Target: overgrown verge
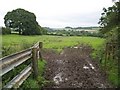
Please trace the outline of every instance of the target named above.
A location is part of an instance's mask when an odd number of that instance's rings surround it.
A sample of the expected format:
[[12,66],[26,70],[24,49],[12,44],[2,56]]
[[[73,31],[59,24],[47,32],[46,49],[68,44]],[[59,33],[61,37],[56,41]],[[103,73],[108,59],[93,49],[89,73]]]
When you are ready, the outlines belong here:
[[111,59],[107,60],[105,58],[105,54],[106,50],[105,43],[104,45],[100,47],[92,53],[92,57],[95,59],[99,60],[99,63],[102,70],[104,70],[108,78],[107,79],[111,84],[112,85],[115,87],[117,87],[119,83],[118,80],[119,76],[118,78],[118,61],[115,59],[109,58]]
[[[118,79],[118,59],[116,58],[112,58],[114,57],[112,56],[117,57],[117,50],[114,50],[114,55],[112,52],[113,52],[113,48],[111,47],[112,45],[113,44],[117,42],[117,31],[116,30],[118,29],[115,28],[105,34],[104,35],[106,38],[105,43],[104,41],[103,45],[98,48],[92,53],[92,57],[97,59],[98,60],[99,60],[101,68],[105,71],[108,78],[107,78],[110,83],[114,86],[117,87],[120,82],[119,80],[118,82],[119,77]],[[109,55],[106,56],[106,54],[108,51],[111,52]],[[108,43],[110,44],[109,48],[110,47],[109,49],[108,46],[105,45]],[[107,60],[106,58],[109,56],[109,57]]]
[[[15,42],[14,42],[11,44],[7,46],[4,46],[3,44],[2,49],[2,57],[9,55],[13,53],[15,53],[28,48],[32,46],[34,44],[32,43],[27,42],[29,41],[23,40],[22,40],[20,44],[18,44]],[[1,57],[0,56],[0,58],[1,58]]]
[[20,88],[25,89],[33,88],[38,89],[40,90],[45,84],[49,82],[50,81],[45,80],[44,76],[43,76],[46,63],[46,61],[44,60],[38,60],[38,64],[39,74],[38,78],[36,80],[32,78],[34,77],[32,73],[29,78],[25,81],[24,82]]
[[[120,78],[117,77],[120,77],[120,72],[119,72],[120,70],[118,70],[120,62],[120,46],[119,48],[120,42],[120,13],[119,15],[120,11],[120,0],[118,1],[119,0],[115,0],[113,5],[112,6],[107,8],[103,8],[103,13],[101,13],[102,16],[101,17],[99,21],[99,22],[101,29],[101,33],[103,33],[107,38],[107,42],[111,43],[111,45],[115,43],[113,42],[117,43],[115,45],[118,47],[117,50],[113,50],[115,51],[116,55],[117,58],[113,59],[111,58],[107,59],[106,64],[106,73],[108,74],[108,78],[111,82],[114,85],[120,87]],[[104,58],[103,56],[102,63],[104,63],[106,59],[105,60],[105,56]],[[112,50],[110,48],[108,49],[111,50],[112,53]]]
[[39,87],[41,90],[42,87],[48,83],[50,82],[46,80],[43,75],[44,75],[45,67],[47,63],[45,60],[39,60],[38,63],[39,75],[37,79],[38,85],[39,83]]

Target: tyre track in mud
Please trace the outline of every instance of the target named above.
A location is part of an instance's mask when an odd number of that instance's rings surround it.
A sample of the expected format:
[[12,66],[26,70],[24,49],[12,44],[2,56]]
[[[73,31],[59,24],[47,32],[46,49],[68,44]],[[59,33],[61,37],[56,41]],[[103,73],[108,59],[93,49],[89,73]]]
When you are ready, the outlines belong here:
[[47,63],[44,75],[45,79],[50,81],[52,82],[54,82],[49,84],[42,88],[111,88],[111,85],[107,82],[105,74],[101,71],[99,66],[97,62],[91,58],[90,54],[92,53],[92,50],[90,46],[86,46],[80,45],[76,47],[66,48],[60,53],[60,54],[52,50],[43,50],[42,53],[43,57],[47,62]]

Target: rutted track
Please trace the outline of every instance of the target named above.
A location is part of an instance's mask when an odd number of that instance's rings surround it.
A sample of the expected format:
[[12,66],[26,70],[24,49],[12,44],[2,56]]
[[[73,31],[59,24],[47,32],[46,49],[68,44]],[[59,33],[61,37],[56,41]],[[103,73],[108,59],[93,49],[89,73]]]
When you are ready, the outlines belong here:
[[50,50],[45,50],[42,52],[43,56],[43,57],[47,62],[47,64],[46,69],[44,74],[46,79],[52,82],[55,82],[50,84],[45,86],[45,87],[52,88],[109,88],[111,87],[107,81],[106,80],[105,74],[100,70],[98,63],[93,60],[92,59],[90,55],[92,51],[91,47],[87,46],[80,45],[80,46],[69,48],[65,48],[60,54],[55,52],[56,51]]

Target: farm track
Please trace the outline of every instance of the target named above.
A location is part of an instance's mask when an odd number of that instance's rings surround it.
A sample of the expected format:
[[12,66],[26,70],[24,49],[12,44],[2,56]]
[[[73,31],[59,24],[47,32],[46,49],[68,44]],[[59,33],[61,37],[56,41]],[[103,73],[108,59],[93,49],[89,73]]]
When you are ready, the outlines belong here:
[[92,53],[92,50],[90,46],[86,46],[80,45],[79,46],[70,48],[65,48],[60,54],[52,50],[43,50],[42,53],[43,57],[47,62],[47,63],[44,75],[45,78],[50,81],[52,82],[54,82],[49,84],[42,88],[111,88],[112,86],[108,83],[106,79],[106,75],[103,73],[98,64],[98,62],[97,62],[91,58],[90,54]]

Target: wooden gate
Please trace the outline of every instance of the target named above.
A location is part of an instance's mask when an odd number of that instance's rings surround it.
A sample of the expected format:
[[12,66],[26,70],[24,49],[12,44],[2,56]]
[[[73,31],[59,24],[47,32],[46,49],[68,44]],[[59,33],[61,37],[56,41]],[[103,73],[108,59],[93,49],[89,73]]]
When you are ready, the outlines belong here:
[[6,74],[10,71],[14,69],[20,65],[24,62],[28,60],[30,60],[31,57],[32,63],[30,64],[24,69],[16,76],[9,82],[4,86],[2,87],[5,88],[18,88],[28,77],[31,73],[33,73],[35,78],[39,77],[38,76],[38,59],[42,58],[41,55],[42,42],[39,42],[37,43],[32,47],[30,47],[30,48],[19,52],[2,58],[0,60],[1,64],[0,62],[0,67],[2,70],[2,72],[0,72],[0,77],[1,77],[5,74]]

